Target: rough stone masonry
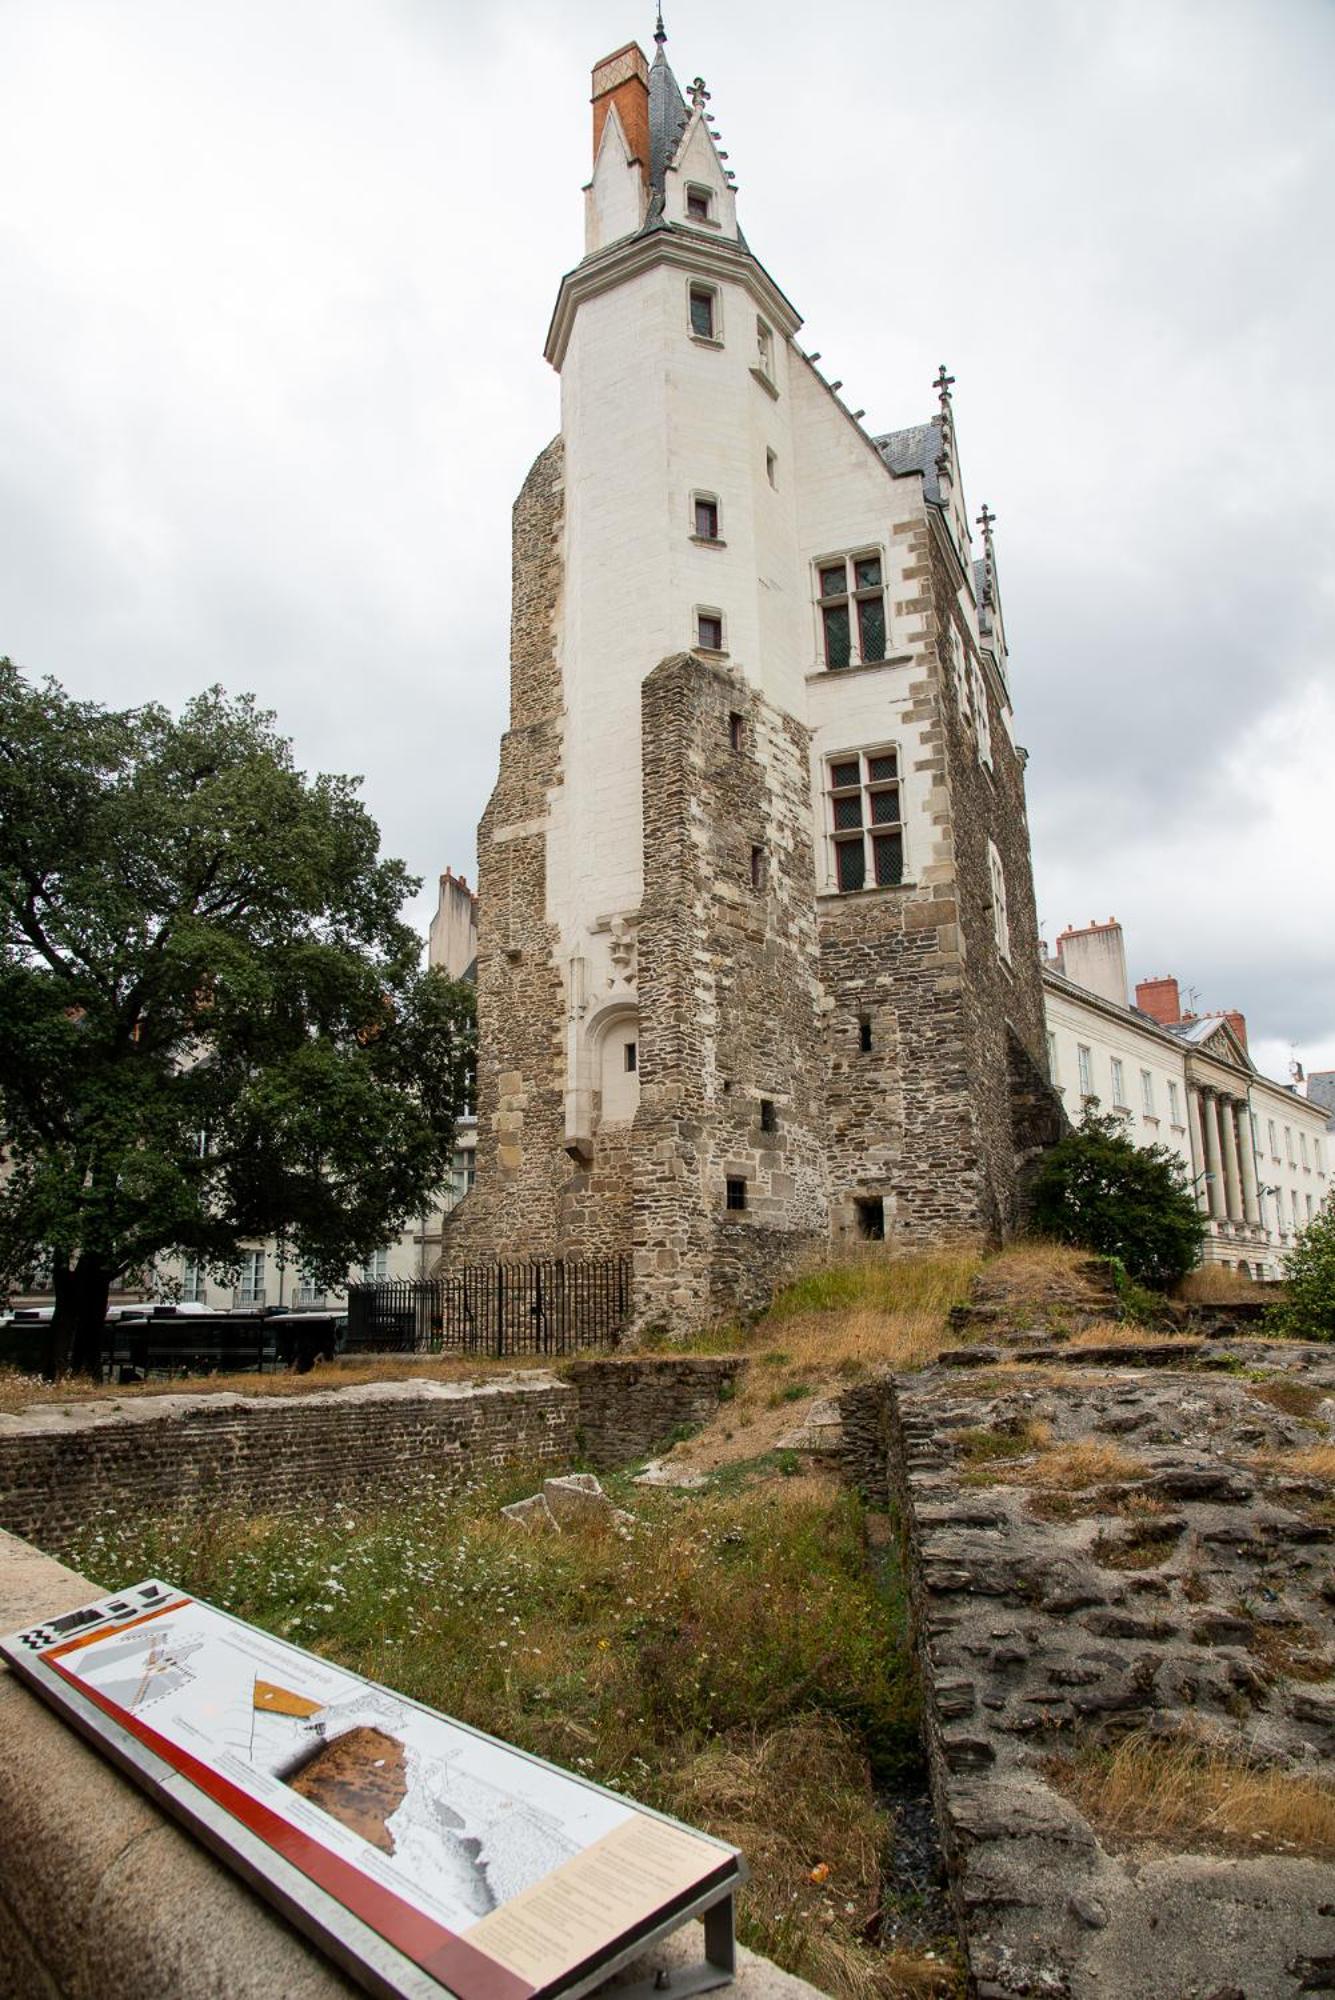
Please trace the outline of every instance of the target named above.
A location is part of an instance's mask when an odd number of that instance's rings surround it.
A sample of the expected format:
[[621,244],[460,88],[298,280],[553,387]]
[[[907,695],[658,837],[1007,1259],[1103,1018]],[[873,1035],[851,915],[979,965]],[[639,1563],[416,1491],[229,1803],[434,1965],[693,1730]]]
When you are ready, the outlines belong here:
[[[934,1794],[974,1990],[981,2000],[1286,2000],[1335,1990],[1335,1865],[1294,1854],[1257,1851],[1245,1828],[1200,1852],[1115,1840],[1091,1821],[1061,1786],[1062,1759],[1140,1730],[1168,1745],[1181,1736],[1284,1773],[1328,1774],[1335,1749],[1335,1520],[1329,1483],[1303,1455],[1330,1440],[1335,1417],[1335,1354],[1296,1343],[1155,1339],[1097,1350],[1031,1331],[1011,1334],[993,1318],[986,1339],[919,1375],[857,1386],[843,1398],[841,1444],[850,1474],[882,1497],[892,1488],[906,1527]],[[1079,1452],[1098,1470],[1079,1483]]]

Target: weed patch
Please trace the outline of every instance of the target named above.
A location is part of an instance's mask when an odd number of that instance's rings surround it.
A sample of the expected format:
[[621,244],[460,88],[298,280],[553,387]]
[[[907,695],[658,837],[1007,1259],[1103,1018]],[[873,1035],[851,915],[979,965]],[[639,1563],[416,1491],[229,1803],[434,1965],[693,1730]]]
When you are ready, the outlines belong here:
[[[771,1454],[688,1496],[609,1479],[609,1490],[637,1516],[630,1536],[574,1532],[530,1538],[496,1513],[502,1502],[533,1490],[538,1474],[524,1469],[461,1498],[423,1487],[388,1504],[311,1505],[302,1513],[253,1517],[242,1511],[112,1521],[78,1536],[64,1554],[105,1588],[154,1572],[274,1632],[511,1742],[735,1840],[765,1862],[742,1900],[741,1925],[747,1943],[843,1996],[954,1992],[953,1976],[935,1964],[932,1985],[895,1985],[897,1960],[861,1937],[874,1909],[889,1831],[872,1793],[922,1755],[904,1604],[871,1570],[860,1503],[831,1482],[803,1473],[797,1454]],[[831,1872],[818,1897],[810,1873],[822,1861]]]
[[1298,1773],[1255,1766],[1193,1744],[1168,1745],[1136,1733],[1111,1750],[1087,1749],[1072,1757],[1050,1758],[1044,1768],[1053,1785],[1076,1803],[1108,1844],[1125,1847],[1146,1843],[1180,1852],[1303,1854],[1325,1860],[1335,1859],[1335,1790],[1328,1781]]

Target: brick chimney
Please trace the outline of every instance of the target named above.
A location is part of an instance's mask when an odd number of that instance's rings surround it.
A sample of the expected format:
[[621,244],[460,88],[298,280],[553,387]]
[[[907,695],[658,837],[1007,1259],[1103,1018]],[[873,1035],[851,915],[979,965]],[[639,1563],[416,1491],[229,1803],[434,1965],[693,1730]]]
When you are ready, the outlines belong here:
[[615,106],[631,154],[638,162],[647,186],[650,168],[649,95],[647,59],[637,43],[632,42],[600,61],[592,71],[593,158],[596,163],[604,127],[610,107]]
[[1183,1018],[1181,1008],[1178,982],[1175,977],[1163,977],[1139,982],[1136,987],[1136,1006],[1162,1026],[1176,1026]]

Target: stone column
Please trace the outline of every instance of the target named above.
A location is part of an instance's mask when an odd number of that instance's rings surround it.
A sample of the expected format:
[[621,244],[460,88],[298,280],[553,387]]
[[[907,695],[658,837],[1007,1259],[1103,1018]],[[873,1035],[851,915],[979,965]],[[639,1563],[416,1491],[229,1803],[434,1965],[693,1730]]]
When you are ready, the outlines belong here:
[[1261,1228],[1263,1219],[1261,1211],[1250,1108],[1244,1101],[1238,1108],[1240,1151],[1245,1213],[1248,1224],[1255,1228]]
[[1223,1219],[1225,1214],[1225,1195],[1223,1179],[1217,1099],[1212,1091],[1202,1092],[1206,1159],[1208,1204],[1209,1213],[1217,1221]]
[[1230,1097],[1221,1097],[1219,1106],[1223,1145],[1225,1184],[1225,1207],[1228,1220],[1237,1223],[1242,1223],[1244,1213],[1235,1117],[1236,1101]]
[[1197,1205],[1202,1211],[1209,1212],[1209,1192],[1205,1174],[1207,1165],[1203,1138],[1200,1096],[1195,1088],[1188,1085],[1187,1090],[1191,1147]]

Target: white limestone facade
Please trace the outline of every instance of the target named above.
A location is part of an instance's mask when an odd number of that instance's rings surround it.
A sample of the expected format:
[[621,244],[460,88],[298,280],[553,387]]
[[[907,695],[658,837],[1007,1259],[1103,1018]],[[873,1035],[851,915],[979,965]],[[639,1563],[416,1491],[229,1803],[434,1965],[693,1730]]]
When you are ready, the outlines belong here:
[[799,345],[800,316],[745,241],[702,84],[680,93],[661,44],[652,67],[633,43],[595,66],[585,259],[562,280],[545,350],[560,379],[561,435],[537,461],[516,507],[511,723],[481,834],[479,1191],[447,1231],[446,1254],[461,1259],[524,1248],[629,1250],[675,1311],[702,1307],[701,1271],[776,1268],[785,1244],[857,1228],[916,1241],[1012,1228],[1020,1213],[1013,1089],[1032,1107],[1046,1092],[1030,863],[989,514],[975,560],[959,468],[950,378],[940,370],[935,414],[908,429],[874,436]]
[[[1241,1016],[1181,1014],[1176,980],[1153,980],[1137,986],[1138,1006],[1128,1004],[1121,927],[1111,923],[1064,935],[1043,976],[1050,1073],[1073,1123],[1087,1106],[1119,1116],[1137,1145],[1166,1147],[1180,1158],[1206,1223],[1205,1259],[1262,1279],[1280,1277],[1283,1257],[1330,1197],[1331,1169],[1325,1107],[1260,1074],[1250,1059]],[[1078,984],[1076,971],[1097,979],[1100,991]],[[1121,998],[1115,998],[1121,965]]]

